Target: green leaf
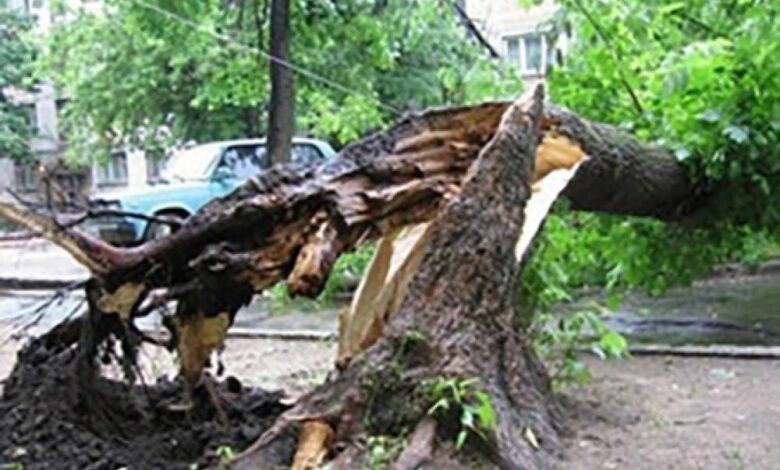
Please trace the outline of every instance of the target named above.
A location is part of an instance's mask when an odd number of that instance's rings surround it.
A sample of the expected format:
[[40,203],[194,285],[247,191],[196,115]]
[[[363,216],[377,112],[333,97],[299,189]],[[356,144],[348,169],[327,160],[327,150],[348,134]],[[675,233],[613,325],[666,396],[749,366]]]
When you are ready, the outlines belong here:
[[441,410],[445,411],[450,409],[450,404],[448,400],[444,398],[443,398],[439,400],[428,410],[428,415],[432,415]]
[[599,341],[599,345],[600,347],[608,357],[621,357],[628,353],[628,344],[625,338],[617,332],[610,330],[601,337]]
[[491,398],[489,394],[483,391],[476,391],[475,393],[478,403],[477,411],[481,425],[487,429],[491,429],[495,427],[496,423],[496,417]]
[[736,125],[729,125],[724,128],[723,134],[734,142],[740,144],[745,143],[748,139],[748,131],[745,127]]
[[461,450],[464,445],[465,444],[468,437],[468,432],[466,429],[462,429],[458,434],[456,438],[455,445],[456,450]]

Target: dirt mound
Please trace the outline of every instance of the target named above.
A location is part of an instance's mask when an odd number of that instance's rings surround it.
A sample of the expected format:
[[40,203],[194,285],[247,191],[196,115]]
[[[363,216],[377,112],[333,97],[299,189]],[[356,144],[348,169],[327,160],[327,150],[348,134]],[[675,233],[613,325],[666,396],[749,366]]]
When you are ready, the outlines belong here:
[[28,470],[41,469],[186,469],[212,465],[220,461],[216,451],[219,447],[242,450],[259,436],[285,408],[279,401],[283,393],[242,388],[238,381],[231,378],[220,383],[219,389],[224,398],[222,403],[230,424],[226,427],[219,425],[205,390],[197,390],[194,395],[195,408],[188,412],[174,411],[171,406],[182,401],[182,389],[178,383],[162,380],[151,386],[132,385],[104,378],[97,378],[88,394],[79,394],[75,369],[75,348],[58,349],[39,339],[31,343],[19,352],[17,363],[6,383],[0,403],[0,468],[23,468]]

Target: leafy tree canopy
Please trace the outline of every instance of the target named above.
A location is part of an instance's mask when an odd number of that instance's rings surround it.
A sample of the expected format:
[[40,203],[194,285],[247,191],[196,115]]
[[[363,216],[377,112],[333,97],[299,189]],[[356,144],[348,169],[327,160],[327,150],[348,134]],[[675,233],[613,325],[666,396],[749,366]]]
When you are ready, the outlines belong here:
[[28,110],[22,105],[13,102],[8,94],[25,89],[32,77],[33,47],[30,42],[26,40],[26,34],[31,25],[29,18],[10,8],[6,0],[0,0],[0,157],[9,157],[19,160],[26,159],[31,157],[28,140],[32,133]]
[[[76,19],[57,28],[49,39],[41,65],[45,74],[52,77],[70,99],[62,120],[75,158],[90,158],[113,146],[130,143],[141,147],[163,145],[189,140],[201,141],[263,134],[266,123],[269,93],[267,58],[263,55],[268,43],[267,0],[210,0],[201,2],[146,0],[107,0],[100,15],[80,11],[70,12]],[[514,93],[521,88],[517,75],[488,59],[481,49],[466,38],[464,29],[458,24],[450,1],[432,2],[388,2],[361,0],[294,0],[292,7],[292,54],[294,65],[309,72],[296,74],[297,133],[311,134],[342,144],[390,121],[399,112],[438,104],[467,102]],[[312,73],[339,85],[335,87],[311,77]]]
[[[554,25],[573,29],[576,43],[549,82],[553,100],[593,119],[610,122],[673,150],[689,167],[710,202],[710,220],[692,227],[558,210],[550,220],[524,282],[542,306],[568,298],[573,287],[604,284],[616,290],[639,285],[657,294],[673,284],[689,282],[718,262],[734,260],[756,262],[777,248],[779,170],[780,94],[778,3],[766,0],[625,0],[617,3],[594,0],[565,0]],[[265,50],[269,38],[266,0],[167,2],[159,0],[108,0],[101,15],[75,11],[75,20],[58,27],[48,42],[41,66],[71,97],[63,119],[75,158],[91,158],[111,147],[125,143],[146,146],[263,134],[268,96],[267,59],[256,51]],[[448,1],[417,2],[294,0],[292,11],[294,64],[349,89],[345,91],[296,73],[298,131],[344,143],[397,117],[395,112],[440,104],[473,102],[488,98],[516,96],[521,86],[516,74],[489,60],[476,44],[467,40]]]
[[554,70],[549,87],[554,101],[593,119],[618,125],[646,140],[667,147],[689,167],[707,202],[700,216],[682,226],[653,221],[559,211],[549,220],[533,264],[526,274],[526,290],[540,294],[533,298],[545,306],[569,298],[571,288],[589,285],[608,285],[614,293],[625,287],[640,286],[659,294],[670,286],[690,282],[718,263],[732,261],[754,263],[779,252],[780,188],[780,56],[779,2],[764,0],[623,0],[615,3],[596,0],[562,0],[563,9],[554,22],[558,27],[572,26],[576,44],[567,54],[564,66]]

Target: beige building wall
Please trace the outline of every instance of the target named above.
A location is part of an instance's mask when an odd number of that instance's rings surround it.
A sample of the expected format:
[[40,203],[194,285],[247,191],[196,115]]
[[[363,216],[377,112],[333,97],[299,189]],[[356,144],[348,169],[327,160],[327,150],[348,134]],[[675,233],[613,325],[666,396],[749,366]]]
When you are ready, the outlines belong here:
[[550,21],[559,9],[559,5],[554,0],[544,0],[540,5],[528,8],[521,7],[519,0],[464,0],[464,5],[466,13],[488,42],[503,58],[517,66],[526,82],[545,78],[548,67],[553,66],[558,56],[566,52],[572,39],[565,35],[554,37],[550,34],[551,28]]
[[[40,163],[48,164],[64,156],[65,146],[59,132],[59,110],[58,103],[62,103],[61,97],[51,83],[45,80],[37,86],[37,93],[16,93],[15,99],[30,106],[33,112],[36,135],[30,140],[30,146]],[[35,21],[34,31],[37,36],[46,37],[56,25],[70,21],[73,14],[66,12],[81,9],[98,15],[101,10],[103,2],[90,0],[64,0],[66,9],[57,11],[53,8],[54,0],[11,0],[10,5],[31,15]],[[121,159],[109,162],[106,166],[111,166],[111,172],[101,171],[95,166],[92,170],[89,191],[94,192],[106,187],[137,186],[145,184],[147,180],[147,167],[145,155],[142,151],[127,150]],[[35,178],[37,165],[21,168],[0,159],[0,194],[5,193],[5,187],[25,191],[30,190],[30,178]],[[25,182],[20,181],[20,175],[27,177]],[[105,179],[105,175],[111,175],[110,181]]]

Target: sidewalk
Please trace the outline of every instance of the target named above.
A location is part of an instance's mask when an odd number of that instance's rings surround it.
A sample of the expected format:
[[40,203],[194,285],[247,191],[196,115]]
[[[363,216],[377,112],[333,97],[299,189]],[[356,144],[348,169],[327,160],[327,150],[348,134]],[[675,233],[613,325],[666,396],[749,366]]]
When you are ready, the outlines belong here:
[[40,280],[51,280],[75,281],[86,280],[89,276],[88,270],[79,264],[64,250],[49,242],[38,239],[33,240],[6,242],[0,243],[0,278],[14,278]]

